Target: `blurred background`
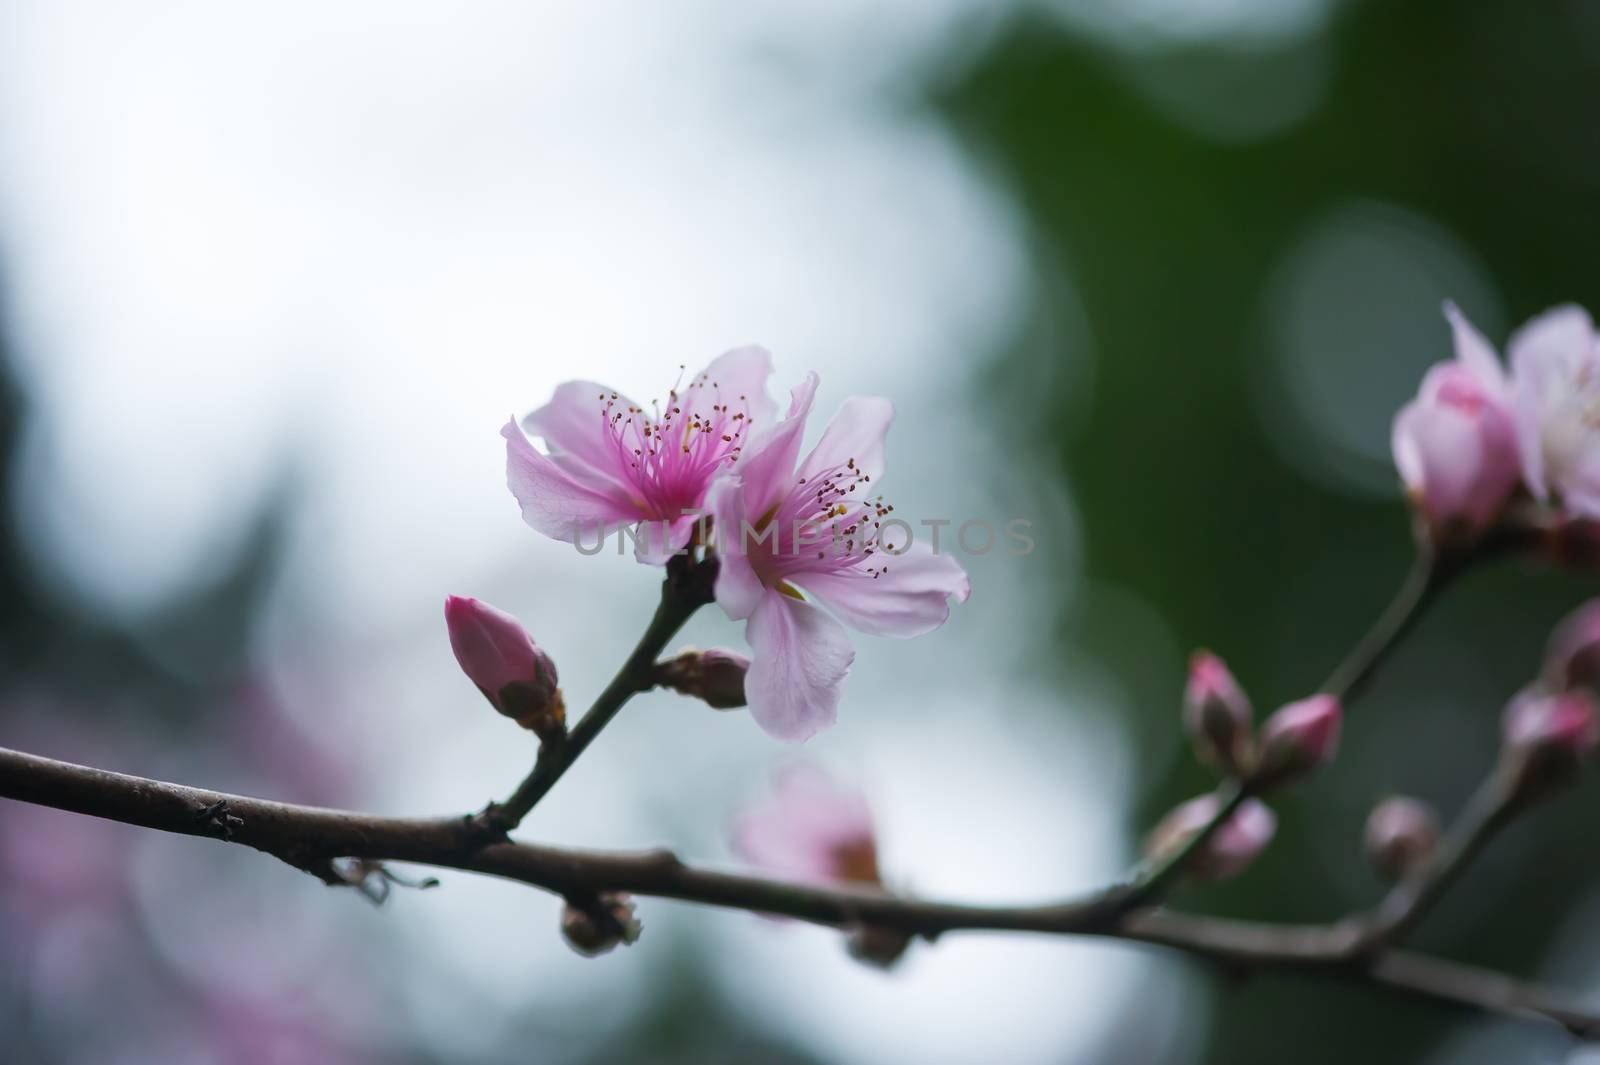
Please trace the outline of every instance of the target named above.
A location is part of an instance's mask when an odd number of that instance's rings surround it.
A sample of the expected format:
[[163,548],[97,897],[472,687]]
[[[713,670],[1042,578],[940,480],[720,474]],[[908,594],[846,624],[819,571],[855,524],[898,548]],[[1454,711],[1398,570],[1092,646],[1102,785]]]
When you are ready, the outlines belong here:
[[[815,367],[824,411],[854,392],[895,399],[888,486],[903,513],[1032,522],[1036,551],[969,558],[975,595],[941,631],[911,643],[861,638],[839,725],[797,751],[670,693],[641,697],[526,824],[529,838],[617,847],[670,844],[694,860],[731,867],[726,824],[778,766],[803,756],[860,782],[875,803],[890,879],[913,892],[992,902],[1046,900],[1115,876],[1161,811],[1211,784],[1180,744],[1176,712],[1189,650],[1222,653],[1264,711],[1316,686],[1386,601],[1409,563],[1408,529],[1388,454],[1388,420],[1448,345],[1439,300],[1454,297],[1493,339],[1554,302],[1600,303],[1600,8],[1582,1],[1136,0],[513,4],[139,4],[0,2],[0,745],[222,789],[402,814],[474,810],[521,778],[533,741],[491,712],[453,664],[440,610],[446,593],[483,597],[519,615],[558,662],[570,704],[585,705],[635,640],[655,596],[654,574],[610,553],[588,559],[525,528],[505,487],[499,425],[577,375],[652,397],[729,346],[759,341],[777,355],[776,395]],[[1296,977],[1229,979],[1179,957],[1122,945],[974,935],[918,948],[888,976],[854,965],[831,932],[645,900],[640,944],[588,962],[557,939],[558,903],[530,890],[459,875],[378,908],[256,854],[7,803],[0,813],[0,1058],[25,1063],[1234,1063],[1542,1063],[1580,1060],[1559,1034]],[[1403,790],[1455,810],[1493,757],[1500,706],[1532,674],[1551,623],[1600,582],[1509,562],[1456,587],[1352,715],[1336,767],[1280,802],[1279,840],[1243,878],[1177,900],[1216,913],[1319,921],[1372,901],[1382,887],[1359,860],[1360,825],[1376,797]],[[1450,957],[1600,987],[1600,855],[1592,846],[1594,780],[1501,841],[1417,938]],[[739,627],[706,610],[680,642],[741,647]]]

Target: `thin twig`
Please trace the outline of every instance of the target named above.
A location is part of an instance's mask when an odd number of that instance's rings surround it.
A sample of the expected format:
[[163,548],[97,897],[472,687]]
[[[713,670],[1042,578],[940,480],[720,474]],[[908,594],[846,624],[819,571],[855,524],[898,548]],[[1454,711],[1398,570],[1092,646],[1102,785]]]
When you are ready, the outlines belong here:
[[1502,773],[1497,768],[1473,794],[1457,820],[1439,841],[1430,857],[1419,869],[1402,879],[1384,898],[1366,921],[1361,949],[1371,954],[1398,943],[1420,922],[1501,829],[1510,822],[1521,808]]
[[492,803],[475,818],[475,826],[490,835],[502,836],[517,827],[634,695],[653,687],[656,660],[671,639],[698,608],[712,601],[711,590],[717,568],[714,558],[697,562],[686,555],[670,559],[655,613],[632,653],[570,733],[542,742],[534,767],[514,792],[503,802]]
[[293,805],[226,794],[81,766],[0,748],[0,796],[158,830],[249,845],[305,869],[340,858],[409,862],[480,873],[522,882],[567,897],[585,897],[612,890],[789,917],[832,927],[875,925],[932,939],[955,930],[996,930],[1107,937],[1165,946],[1232,967],[1302,969],[1484,1011],[1546,1018],[1586,1037],[1600,1031],[1600,1014],[1582,1009],[1551,990],[1497,973],[1407,952],[1362,953],[1362,928],[1351,920],[1328,925],[1273,925],[1138,910],[1108,921],[1108,905],[1118,904],[1116,892],[1101,892],[1075,902],[1043,906],[985,907],[904,898],[873,891],[794,884],[689,867],[670,852],[608,853],[484,840],[470,818],[407,819]]

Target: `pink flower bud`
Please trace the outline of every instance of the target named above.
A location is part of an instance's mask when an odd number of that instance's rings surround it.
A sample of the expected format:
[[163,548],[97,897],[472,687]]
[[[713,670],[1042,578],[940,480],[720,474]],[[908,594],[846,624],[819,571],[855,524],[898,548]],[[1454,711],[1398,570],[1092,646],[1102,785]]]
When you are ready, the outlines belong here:
[[642,932],[631,898],[622,893],[604,892],[599,895],[591,905],[581,906],[569,902],[562,913],[561,930],[563,937],[575,952],[586,957],[593,957],[608,952],[617,946],[636,942]]
[[[1275,834],[1276,818],[1272,811],[1257,799],[1246,800],[1191,859],[1187,872],[1197,878],[1215,880],[1231,878],[1247,868],[1265,848]],[[1145,851],[1152,860],[1161,860],[1179,851],[1216,816],[1221,802],[1215,794],[1206,794],[1190,800],[1174,808],[1160,821],[1147,840]]]
[[1338,745],[1342,716],[1342,705],[1336,696],[1320,694],[1285,706],[1268,718],[1261,730],[1258,744],[1260,753],[1253,780],[1258,788],[1276,787],[1303,776],[1334,757]]
[[1532,688],[1516,696],[1506,710],[1500,773],[1508,795],[1519,800],[1536,799],[1571,782],[1600,745],[1600,708],[1593,694],[1584,688],[1553,695]]
[[1184,700],[1183,721],[1199,759],[1231,775],[1241,774],[1249,760],[1251,744],[1251,707],[1248,699],[1222,660],[1208,651],[1199,650],[1191,657]]
[[1586,687],[1592,690],[1600,689],[1600,598],[1587,602],[1565,618],[1556,628],[1549,643],[1546,659],[1546,681],[1558,691],[1564,691],[1579,687]]
[[564,731],[565,713],[554,664],[536,645],[514,617],[488,604],[472,598],[452,596],[446,599],[445,613],[452,649],[463,671],[498,711],[544,738]]
[[745,677],[750,665],[749,658],[731,651],[713,649],[704,652],[686,651],[657,667],[656,683],[692,697],[699,698],[714,709],[729,710],[746,706]]
[[1434,366],[1425,376],[1417,397],[1400,411],[1393,426],[1392,449],[1396,466],[1415,506],[1426,519],[1436,543],[1472,541],[1499,514],[1520,479],[1521,462],[1506,378],[1492,349],[1452,304],[1445,307],[1454,331],[1457,359]]
[[1399,880],[1410,874],[1427,862],[1437,843],[1441,831],[1437,815],[1430,806],[1418,800],[1402,796],[1392,796],[1381,801],[1370,814],[1365,827],[1364,844],[1368,861],[1381,876],[1391,880]]

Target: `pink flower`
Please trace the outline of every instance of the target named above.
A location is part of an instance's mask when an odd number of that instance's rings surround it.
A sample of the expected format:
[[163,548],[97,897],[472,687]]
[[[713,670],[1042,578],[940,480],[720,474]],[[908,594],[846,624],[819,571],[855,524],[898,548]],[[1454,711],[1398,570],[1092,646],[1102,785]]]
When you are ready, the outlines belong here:
[[775,776],[772,795],[740,816],[733,827],[732,846],[741,859],[771,876],[817,884],[844,883],[881,884],[872,816],[864,797],[816,768],[796,766]]
[[451,596],[446,599],[445,612],[451,647],[464,673],[499,712],[543,736],[564,726],[564,708],[553,661],[535,645],[528,633],[514,617],[489,604],[471,598]]
[[1521,693],[1508,705],[1503,724],[1506,745],[1513,748],[1562,750],[1578,758],[1587,758],[1600,744],[1600,709],[1593,694],[1582,688],[1567,693],[1554,695],[1532,690]]
[[682,393],[671,389],[665,402],[646,409],[610,388],[581,380],[560,385],[551,401],[524,419],[527,432],[542,438],[550,453],[539,452],[514,420],[505,425],[508,484],[529,526],[554,539],[570,542],[593,536],[597,541],[623,527],[635,528],[639,560],[659,564],[690,542],[707,489],[718,474],[734,464],[753,431],[769,425],[776,407],[765,392],[772,357],[760,347],[744,347],[724,353],[693,379]]
[[1529,322],[1512,337],[1509,344],[1517,428],[1521,443],[1523,474],[1529,490],[1543,502],[1555,494],[1567,508],[1586,517],[1600,518],[1600,343],[1588,313],[1578,306],[1568,305],[1551,310]]
[[1192,654],[1184,698],[1183,721],[1200,759],[1229,773],[1239,773],[1249,760],[1252,710],[1249,700],[1221,659],[1210,651],[1200,650]]
[[1600,598],[1585,603],[1570,614],[1556,627],[1547,648],[1545,675],[1559,692],[1582,686],[1600,691]]
[[1342,720],[1342,706],[1339,698],[1326,694],[1319,694],[1283,707],[1268,718],[1260,730],[1256,782],[1259,787],[1276,786],[1301,777],[1333,758],[1337,750]]
[[1392,437],[1393,457],[1404,484],[1438,537],[1459,530],[1473,536],[1496,518],[1517,483],[1519,470],[1517,438],[1505,375],[1493,350],[1453,304],[1447,303],[1444,310],[1455,334],[1456,360],[1433,366],[1425,376],[1418,397],[1403,407],[1395,420]]
[[[1250,865],[1269,843],[1276,831],[1276,817],[1270,809],[1256,799],[1245,800],[1191,860],[1188,871],[1201,879],[1226,879],[1237,875]],[[1151,858],[1158,860],[1177,851],[1215,818],[1220,808],[1218,796],[1208,793],[1181,804],[1168,813],[1151,833],[1146,849]]]
[[813,604],[818,601],[860,632],[906,638],[929,632],[948,619],[950,596],[965,602],[970,590],[965,572],[954,559],[912,539],[909,523],[887,517],[892,509],[873,493],[884,469],[884,440],[894,411],[886,399],[855,397],[846,400],[811,453],[797,465],[801,437],[818,382],[814,373],[794,390],[787,418],[750,443],[734,472],[714,487],[707,501],[714,517],[720,565],[715,598],[732,619],[746,620],[746,637],[754,653],[744,687],[752,715],[769,734],[790,741],[803,740],[834,722],[843,682],[855,655],[842,624]]

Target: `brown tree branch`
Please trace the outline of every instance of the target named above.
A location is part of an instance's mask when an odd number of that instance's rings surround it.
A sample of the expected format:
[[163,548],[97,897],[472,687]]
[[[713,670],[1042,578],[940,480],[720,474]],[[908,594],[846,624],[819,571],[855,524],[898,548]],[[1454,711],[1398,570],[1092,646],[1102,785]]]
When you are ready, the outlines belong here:
[[226,794],[96,769],[0,748],[0,796],[162,831],[219,839],[256,848],[320,875],[340,858],[409,862],[513,879],[573,899],[612,890],[794,918],[828,926],[873,925],[934,939],[948,931],[987,930],[1100,936],[1165,946],[1234,968],[1306,970],[1479,1010],[1549,1019],[1586,1038],[1600,1032],[1600,1014],[1569,1002],[1557,992],[1501,974],[1385,947],[1375,954],[1363,951],[1365,924],[1358,920],[1325,925],[1278,925],[1187,916],[1157,911],[1126,912],[1123,888],[1051,906],[987,907],[911,899],[866,890],[806,886],[686,866],[670,852],[616,853],[563,849],[508,841],[484,843],[483,832],[471,817],[411,819],[301,806]]

